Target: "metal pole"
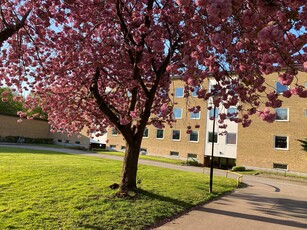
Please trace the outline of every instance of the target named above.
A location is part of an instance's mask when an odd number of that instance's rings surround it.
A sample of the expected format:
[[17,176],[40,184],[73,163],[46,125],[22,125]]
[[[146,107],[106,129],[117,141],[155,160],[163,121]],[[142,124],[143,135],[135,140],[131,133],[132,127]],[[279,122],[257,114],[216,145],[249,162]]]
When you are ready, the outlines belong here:
[[215,131],[215,123],[216,111],[216,107],[214,104],[213,120],[213,131],[212,136],[213,134],[212,143],[212,149],[211,156],[210,175],[210,180],[209,193],[212,193],[213,177],[213,163],[214,151]]

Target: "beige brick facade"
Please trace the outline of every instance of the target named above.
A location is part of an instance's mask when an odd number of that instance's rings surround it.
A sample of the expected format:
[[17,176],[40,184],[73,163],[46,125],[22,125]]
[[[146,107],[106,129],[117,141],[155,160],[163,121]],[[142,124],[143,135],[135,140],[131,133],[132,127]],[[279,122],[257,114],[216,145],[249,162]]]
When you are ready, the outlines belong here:
[[41,120],[29,120],[25,119],[20,123],[16,122],[19,118],[18,116],[6,115],[0,114],[0,135],[1,137],[10,136],[17,136],[33,138],[52,138],[50,133],[49,130],[49,125],[47,121]]
[[[287,167],[289,171],[302,172],[307,172],[307,152],[303,151],[301,146],[297,139],[303,139],[307,138],[307,117],[305,113],[307,109],[307,99],[296,96],[292,96],[290,99],[282,98],[284,102],[282,108],[288,109],[288,121],[276,121],[270,124],[262,121],[255,115],[252,117],[253,121],[250,127],[246,128],[239,127],[238,135],[237,158],[237,165],[243,165],[249,167],[258,168],[273,169],[273,164],[281,164]],[[288,141],[288,149],[279,149],[275,148],[275,136],[287,137]],[[274,87],[277,79],[277,74],[271,74],[268,79],[268,83]],[[307,73],[299,73],[299,77],[300,83],[304,85],[307,80]]]
[[34,138],[53,139],[54,143],[65,146],[71,146],[87,148],[89,147],[89,142],[90,140],[86,133],[86,129],[82,130],[81,134],[75,134],[70,137],[66,135],[59,133],[51,133],[49,125],[46,120],[32,120],[22,119],[21,123],[16,122],[19,118],[18,116],[10,115],[0,114],[0,137],[4,137],[11,136],[29,138]]
[[[177,120],[173,125],[171,129],[167,124],[164,130],[164,135],[163,139],[156,138],[156,134],[157,130],[155,127],[151,126],[148,127],[148,137],[143,138],[143,140],[141,148],[146,149],[149,155],[154,155],[168,157],[176,157],[185,160],[187,160],[188,155],[193,156],[192,154],[196,154],[198,162],[202,164],[204,163],[204,151],[206,136],[205,130],[207,113],[206,102],[200,100],[196,97],[191,97],[188,102],[187,99],[182,97],[175,97],[175,89],[183,87],[183,83],[180,79],[176,79],[172,81],[172,86],[170,92],[174,92],[174,101],[175,103],[174,108],[182,108],[182,118]],[[108,148],[110,146],[119,151],[123,149],[125,145],[125,141],[121,135],[116,136],[112,135],[112,129],[108,129]],[[187,110],[187,108],[194,105],[200,105],[202,106],[199,119],[191,119],[190,114]],[[193,131],[198,131],[198,141],[194,142],[189,139],[190,135],[186,133],[187,129],[187,126],[191,126]],[[172,130],[180,130],[180,140],[172,140]],[[176,152],[180,155],[176,156],[171,156],[171,152]],[[199,125],[199,128],[195,128],[195,125]]]

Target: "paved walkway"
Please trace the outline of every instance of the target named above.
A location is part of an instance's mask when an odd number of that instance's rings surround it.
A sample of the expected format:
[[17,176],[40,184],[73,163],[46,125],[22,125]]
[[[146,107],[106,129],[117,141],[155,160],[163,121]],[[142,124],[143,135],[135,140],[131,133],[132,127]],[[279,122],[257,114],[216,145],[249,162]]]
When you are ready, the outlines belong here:
[[[235,190],[236,191],[219,199],[197,208],[180,217],[161,226],[155,229],[164,230],[179,229],[186,230],[258,230],[280,230],[307,229],[307,184],[265,178],[252,176],[244,176],[244,181],[247,185],[247,187]],[[94,154],[83,151],[68,149],[51,148],[38,146],[10,145],[16,147],[42,149],[73,154],[79,154],[117,160],[122,160],[122,157],[98,154]],[[179,170],[198,172],[203,172],[203,168],[187,166],[189,167],[139,159],[141,164],[151,165],[159,167],[166,167]],[[214,175],[226,176],[224,171],[214,169]],[[209,169],[205,169],[203,173],[208,173]]]

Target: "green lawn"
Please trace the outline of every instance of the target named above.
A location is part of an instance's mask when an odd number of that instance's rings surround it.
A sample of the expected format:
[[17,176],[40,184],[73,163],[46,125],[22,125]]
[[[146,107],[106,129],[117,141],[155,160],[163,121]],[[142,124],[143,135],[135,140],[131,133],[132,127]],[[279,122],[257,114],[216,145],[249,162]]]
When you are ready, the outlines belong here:
[[141,189],[138,197],[133,199],[114,198],[114,191],[107,186],[120,180],[121,162],[82,156],[64,154],[52,152],[14,148],[0,148],[0,229],[137,229],[141,229],[163,219],[171,217],[178,213],[204,202],[223,193],[233,190],[236,184],[234,180],[216,177],[214,181],[214,195],[207,194],[209,179],[206,175],[152,167],[140,165],[138,176]]

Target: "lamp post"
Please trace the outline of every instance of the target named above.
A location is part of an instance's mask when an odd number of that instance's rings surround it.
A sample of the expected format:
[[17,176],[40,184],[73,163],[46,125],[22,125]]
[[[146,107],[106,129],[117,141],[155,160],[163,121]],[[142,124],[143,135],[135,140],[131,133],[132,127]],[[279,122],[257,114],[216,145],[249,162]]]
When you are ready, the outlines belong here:
[[212,136],[213,134],[212,141],[211,157],[210,172],[210,178],[209,189],[209,193],[212,193],[213,177],[213,169],[214,163],[213,165],[214,149],[214,145],[215,137],[214,139],[215,133],[215,123],[216,111],[216,107],[214,103],[214,96],[213,98],[213,103],[214,105],[213,110],[214,108],[213,115],[213,121]]

